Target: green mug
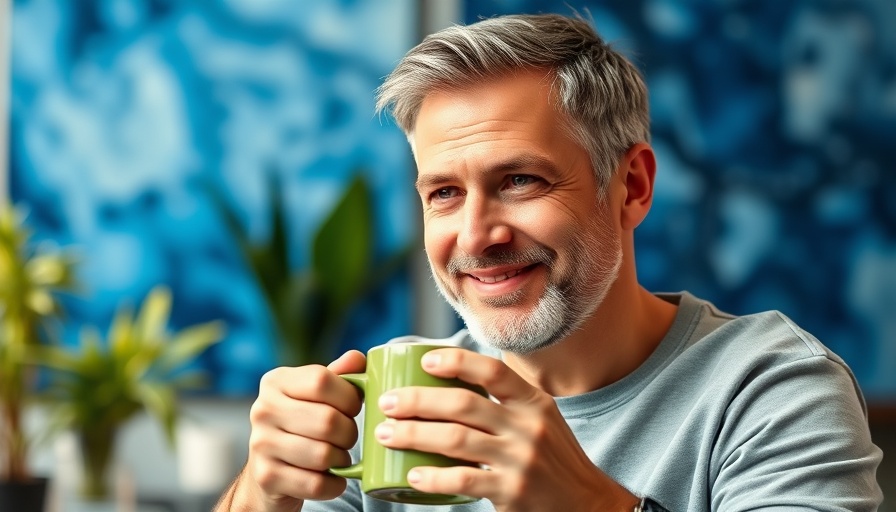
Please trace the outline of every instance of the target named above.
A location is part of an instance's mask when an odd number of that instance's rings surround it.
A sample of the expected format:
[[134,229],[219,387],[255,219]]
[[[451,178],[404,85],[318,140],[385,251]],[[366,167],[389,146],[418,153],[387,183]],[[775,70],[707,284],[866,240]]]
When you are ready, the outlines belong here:
[[367,353],[366,373],[340,375],[347,381],[359,388],[364,396],[364,417],[360,460],[352,466],[341,468],[333,468],[329,471],[336,475],[360,480],[362,491],[373,498],[398,503],[432,505],[444,505],[468,503],[479,499],[461,495],[435,494],[417,491],[407,482],[407,474],[412,468],[420,466],[451,467],[456,466],[476,466],[476,464],[442,455],[411,450],[399,450],[386,448],[374,438],[374,428],[388,418],[378,407],[378,400],[382,394],[393,389],[410,386],[453,387],[462,387],[487,396],[483,389],[456,379],[444,379],[433,376],[424,371],[421,365],[421,358],[426,352],[447,346],[422,342],[423,338],[409,336],[394,340],[388,344],[372,348]]

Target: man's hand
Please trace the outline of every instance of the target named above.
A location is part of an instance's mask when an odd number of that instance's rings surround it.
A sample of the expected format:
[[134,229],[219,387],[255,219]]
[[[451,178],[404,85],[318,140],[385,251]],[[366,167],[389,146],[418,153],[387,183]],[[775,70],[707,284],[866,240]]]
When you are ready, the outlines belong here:
[[386,447],[438,453],[482,464],[483,468],[465,467],[446,468],[420,467],[410,471],[408,478],[414,488],[424,492],[455,494],[486,498],[492,502],[498,511],[595,510],[632,510],[639,500],[601,471],[589,460],[558,410],[552,397],[527,383],[501,361],[462,349],[441,349],[428,353],[423,360],[424,369],[435,376],[458,379],[484,387],[497,403],[465,389],[412,387],[398,389],[384,395],[379,405],[390,419],[377,427],[376,436]]
[[352,350],[326,367],[315,365],[293,368],[278,368],[267,373],[261,380],[259,394],[250,412],[251,430],[248,461],[243,471],[218,507],[219,511],[292,512],[300,509],[304,499],[326,500],[339,496],[347,488],[345,479],[330,474],[326,471],[332,467],[349,466],[351,460],[347,450],[357,441],[358,433],[354,418],[360,411],[362,402],[356,388],[337,375],[347,373],[363,372],[367,363],[362,353]]

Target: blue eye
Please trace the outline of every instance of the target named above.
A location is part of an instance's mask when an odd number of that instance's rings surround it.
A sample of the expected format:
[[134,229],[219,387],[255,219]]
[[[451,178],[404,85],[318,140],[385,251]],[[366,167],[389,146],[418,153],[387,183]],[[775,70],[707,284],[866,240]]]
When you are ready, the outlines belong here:
[[510,177],[510,184],[515,187],[520,187],[531,184],[534,180],[533,176],[523,175],[514,175]]
[[452,187],[447,187],[436,190],[431,196],[436,199],[449,199],[454,197],[458,194],[456,188]]

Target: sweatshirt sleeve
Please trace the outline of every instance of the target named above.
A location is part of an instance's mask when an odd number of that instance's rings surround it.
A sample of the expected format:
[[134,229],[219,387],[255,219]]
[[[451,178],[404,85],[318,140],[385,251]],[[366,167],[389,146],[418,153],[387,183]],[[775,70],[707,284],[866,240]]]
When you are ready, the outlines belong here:
[[871,441],[863,399],[851,373],[843,363],[826,351],[819,351],[809,356],[769,367],[760,364],[745,379],[726,411],[711,465],[711,510],[773,510],[874,511],[883,499],[874,474],[883,454]]

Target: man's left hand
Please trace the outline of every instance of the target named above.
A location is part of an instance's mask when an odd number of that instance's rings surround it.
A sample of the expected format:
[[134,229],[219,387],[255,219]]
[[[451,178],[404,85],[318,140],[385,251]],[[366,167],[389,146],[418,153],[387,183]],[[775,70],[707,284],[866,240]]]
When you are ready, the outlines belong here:
[[489,499],[499,512],[559,510],[570,512],[582,510],[632,510],[638,499],[593,464],[581,448],[550,395],[529,384],[502,361],[466,350],[449,348],[435,350],[424,356],[423,367],[429,374],[444,378],[455,378],[484,387],[494,401],[462,388],[409,387],[393,390],[383,396],[379,405],[390,419],[376,428],[377,439],[386,447],[398,449],[410,449],[441,454],[477,463],[482,467],[416,468],[407,475],[411,485],[420,491],[445,494],[458,494]]

